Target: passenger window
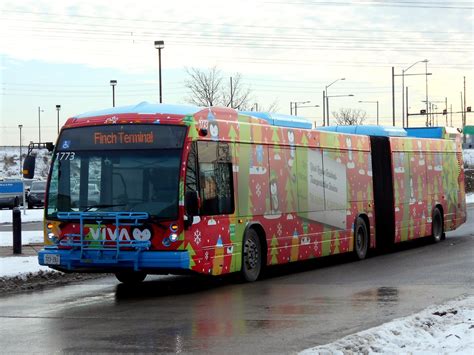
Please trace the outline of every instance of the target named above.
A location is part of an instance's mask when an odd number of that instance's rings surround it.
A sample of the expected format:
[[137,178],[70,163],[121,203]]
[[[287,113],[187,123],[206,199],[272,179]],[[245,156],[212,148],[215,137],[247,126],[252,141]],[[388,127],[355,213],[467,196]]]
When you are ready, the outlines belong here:
[[201,204],[200,215],[230,214],[234,212],[233,183],[232,178],[231,148],[229,143],[221,142],[198,142],[199,184],[199,193],[201,200]]

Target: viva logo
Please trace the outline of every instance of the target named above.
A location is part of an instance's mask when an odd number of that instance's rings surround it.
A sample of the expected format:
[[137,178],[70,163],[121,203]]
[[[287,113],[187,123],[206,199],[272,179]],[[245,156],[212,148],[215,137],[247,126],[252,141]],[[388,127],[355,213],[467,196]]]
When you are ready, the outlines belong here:
[[92,226],[88,226],[89,228],[89,236],[94,240],[110,240],[115,241],[118,234],[118,240],[127,240],[130,241],[132,236],[134,240],[141,241],[147,241],[151,239],[151,231],[148,229],[133,228],[130,234],[129,229],[123,228],[119,228],[117,233],[116,228]]

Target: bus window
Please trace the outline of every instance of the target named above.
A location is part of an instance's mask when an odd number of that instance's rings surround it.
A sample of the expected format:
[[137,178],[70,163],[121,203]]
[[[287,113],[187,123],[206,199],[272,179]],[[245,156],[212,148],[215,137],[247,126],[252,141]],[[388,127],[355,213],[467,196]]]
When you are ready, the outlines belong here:
[[233,213],[234,209],[233,188],[232,174],[231,151],[229,143],[219,142],[199,142],[198,145],[199,158],[198,156],[199,168],[199,190],[202,203],[200,213],[202,215],[207,215],[228,214]]

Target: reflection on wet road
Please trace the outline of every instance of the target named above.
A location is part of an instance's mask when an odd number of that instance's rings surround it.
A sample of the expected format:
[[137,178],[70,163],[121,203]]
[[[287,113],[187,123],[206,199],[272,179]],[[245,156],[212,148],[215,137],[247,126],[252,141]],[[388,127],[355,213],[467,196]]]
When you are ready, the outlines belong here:
[[3,353],[34,351],[43,353],[62,352],[130,352],[291,353],[319,344],[327,343],[343,336],[419,310],[429,305],[466,293],[473,293],[474,239],[470,236],[450,236],[446,241],[438,244],[419,243],[390,254],[376,256],[361,262],[351,262],[348,258],[335,257],[288,267],[273,268],[266,279],[252,284],[239,284],[232,278],[215,279],[202,277],[178,276],[152,277],[142,284],[132,287],[118,284],[113,277],[26,294],[0,298],[0,330]]

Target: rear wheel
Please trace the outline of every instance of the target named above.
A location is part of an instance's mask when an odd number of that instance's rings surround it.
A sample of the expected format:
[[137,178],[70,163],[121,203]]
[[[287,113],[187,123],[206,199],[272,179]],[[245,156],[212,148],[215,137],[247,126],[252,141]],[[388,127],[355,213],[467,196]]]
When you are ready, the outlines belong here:
[[254,229],[249,229],[246,233],[244,237],[243,243],[242,264],[242,269],[241,271],[244,281],[251,282],[256,281],[260,275],[262,268],[262,249],[260,241],[257,233]]
[[436,208],[433,213],[432,222],[432,233],[431,238],[434,243],[436,243],[446,238],[444,237],[443,224],[443,218],[439,208]]
[[361,260],[365,258],[368,252],[369,240],[368,230],[365,222],[363,218],[358,217],[355,224],[354,235],[354,253],[357,259]]
[[118,272],[116,273],[115,274],[116,278],[121,282],[127,284],[133,284],[142,282],[145,278],[146,278],[147,274],[142,272]]

